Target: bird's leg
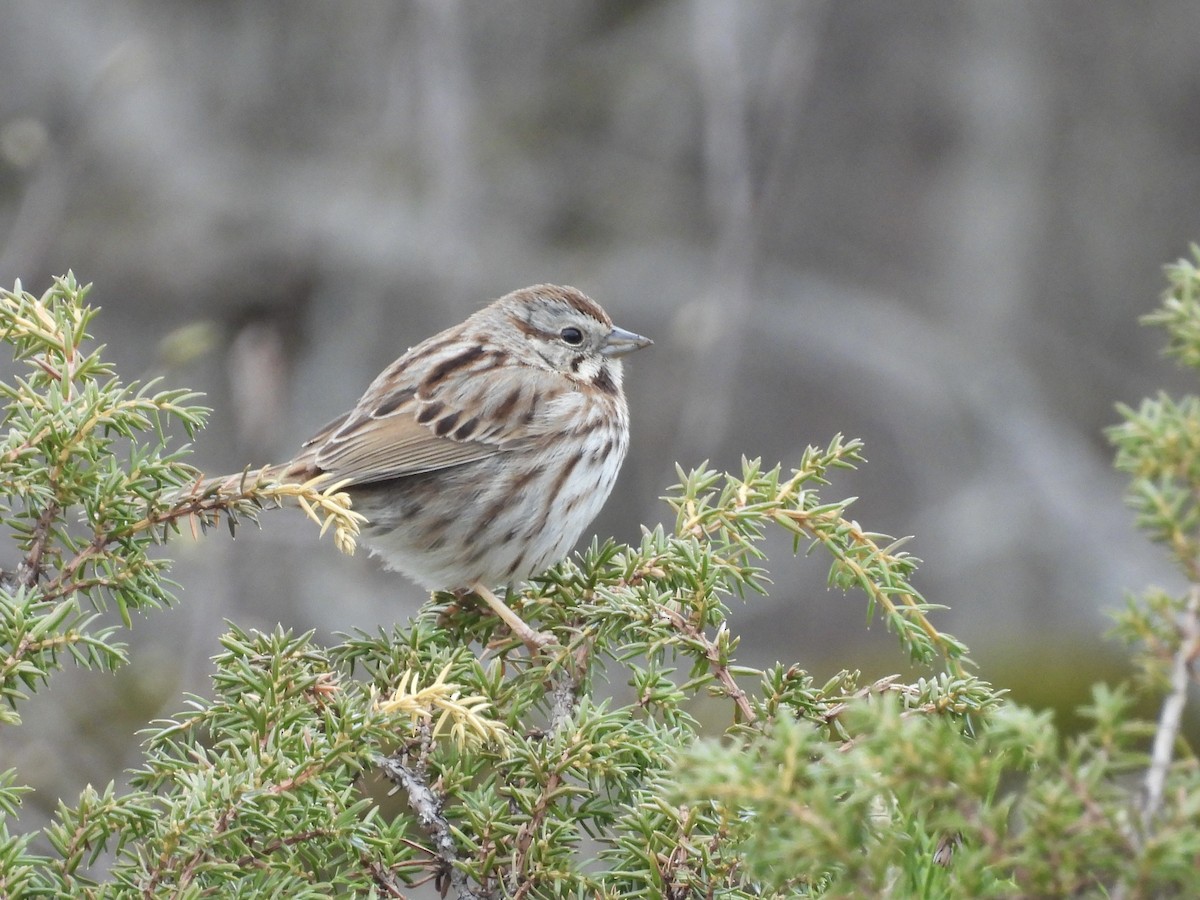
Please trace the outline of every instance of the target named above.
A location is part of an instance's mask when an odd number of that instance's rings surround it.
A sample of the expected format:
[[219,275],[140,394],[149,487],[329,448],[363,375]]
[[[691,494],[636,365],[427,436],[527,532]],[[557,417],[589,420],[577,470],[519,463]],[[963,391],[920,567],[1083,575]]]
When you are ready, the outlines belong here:
[[503,603],[491,590],[481,583],[476,582],[471,588],[492,610],[528,648],[533,655],[542,648],[550,644],[556,643],[556,639],[552,636],[535,630],[528,625],[514,612]]

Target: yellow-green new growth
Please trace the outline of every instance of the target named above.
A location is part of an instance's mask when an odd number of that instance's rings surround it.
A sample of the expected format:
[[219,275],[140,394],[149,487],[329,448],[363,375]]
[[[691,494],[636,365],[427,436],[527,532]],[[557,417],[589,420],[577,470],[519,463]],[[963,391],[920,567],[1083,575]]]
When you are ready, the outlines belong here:
[[417,687],[421,672],[410,670],[401,675],[397,686],[387,700],[376,700],[375,706],[378,710],[388,713],[407,714],[414,728],[423,723],[432,722],[436,714],[440,711],[431,733],[434,738],[441,734],[445,725],[450,722],[450,736],[460,748],[466,745],[469,736],[480,742],[504,743],[508,733],[502,723],[486,718],[484,714],[492,707],[490,701],[479,695],[461,696],[462,686],[446,680],[454,666],[452,662],[446,664],[432,683],[423,688]]

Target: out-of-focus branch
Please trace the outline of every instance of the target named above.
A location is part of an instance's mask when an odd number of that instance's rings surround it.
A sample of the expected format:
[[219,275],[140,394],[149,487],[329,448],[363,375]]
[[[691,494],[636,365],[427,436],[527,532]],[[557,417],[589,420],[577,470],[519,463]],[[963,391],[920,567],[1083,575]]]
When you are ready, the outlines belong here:
[[1181,640],[1173,659],[1170,682],[1170,690],[1163,704],[1152,748],[1150,765],[1146,774],[1145,790],[1146,794],[1142,820],[1144,830],[1148,834],[1161,807],[1167,776],[1173,756],[1173,751],[1180,729],[1189,683],[1193,676],[1193,669],[1200,652],[1200,584],[1191,587],[1187,605],[1179,625]]

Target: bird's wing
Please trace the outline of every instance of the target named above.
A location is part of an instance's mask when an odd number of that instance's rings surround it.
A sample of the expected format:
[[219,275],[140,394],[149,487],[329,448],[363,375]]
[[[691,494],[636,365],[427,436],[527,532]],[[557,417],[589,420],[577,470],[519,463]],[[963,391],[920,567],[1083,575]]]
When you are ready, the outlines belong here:
[[513,448],[523,437],[544,432],[545,424],[538,404],[553,387],[555,376],[552,372],[507,363],[509,357],[475,347],[468,351],[452,348],[419,356],[419,346],[382,372],[350,413],[330,423],[304,445],[309,449],[296,462],[310,462],[336,479],[360,485],[433,471],[480,460]]

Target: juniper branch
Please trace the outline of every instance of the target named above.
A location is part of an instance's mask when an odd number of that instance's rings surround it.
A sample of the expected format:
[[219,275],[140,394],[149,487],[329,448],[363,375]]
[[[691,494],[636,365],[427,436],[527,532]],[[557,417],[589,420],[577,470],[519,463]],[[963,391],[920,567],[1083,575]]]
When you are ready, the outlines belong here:
[[27,588],[32,588],[38,581],[42,572],[42,558],[51,535],[51,529],[61,513],[61,506],[55,501],[49,501],[37,517],[27,553],[17,568],[16,577],[18,582]]
[[672,627],[691,642],[702,648],[711,672],[720,684],[724,692],[735,704],[743,722],[747,724],[754,724],[758,717],[746,693],[737,683],[726,661],[723,660],[719,642],[711,640],[698,628],[686,619],[677,611],[661,605],[659,611]]
[[437,860],[442,871],[447,876],[450,888],[456,891],[459,900],[491,900],[490,894],[477,892],[470,886],[468,877],[457,864],[460,859],[459,849],[450,824],[443,813],[442,800],[429,786],[423,773],[416,767],[411,767],[403,761],[402,754],[398,753],[387,757],[379,757],[375,764],[392,783],[406,792],[409,805],[417,817],[419,824],[432,837]]

